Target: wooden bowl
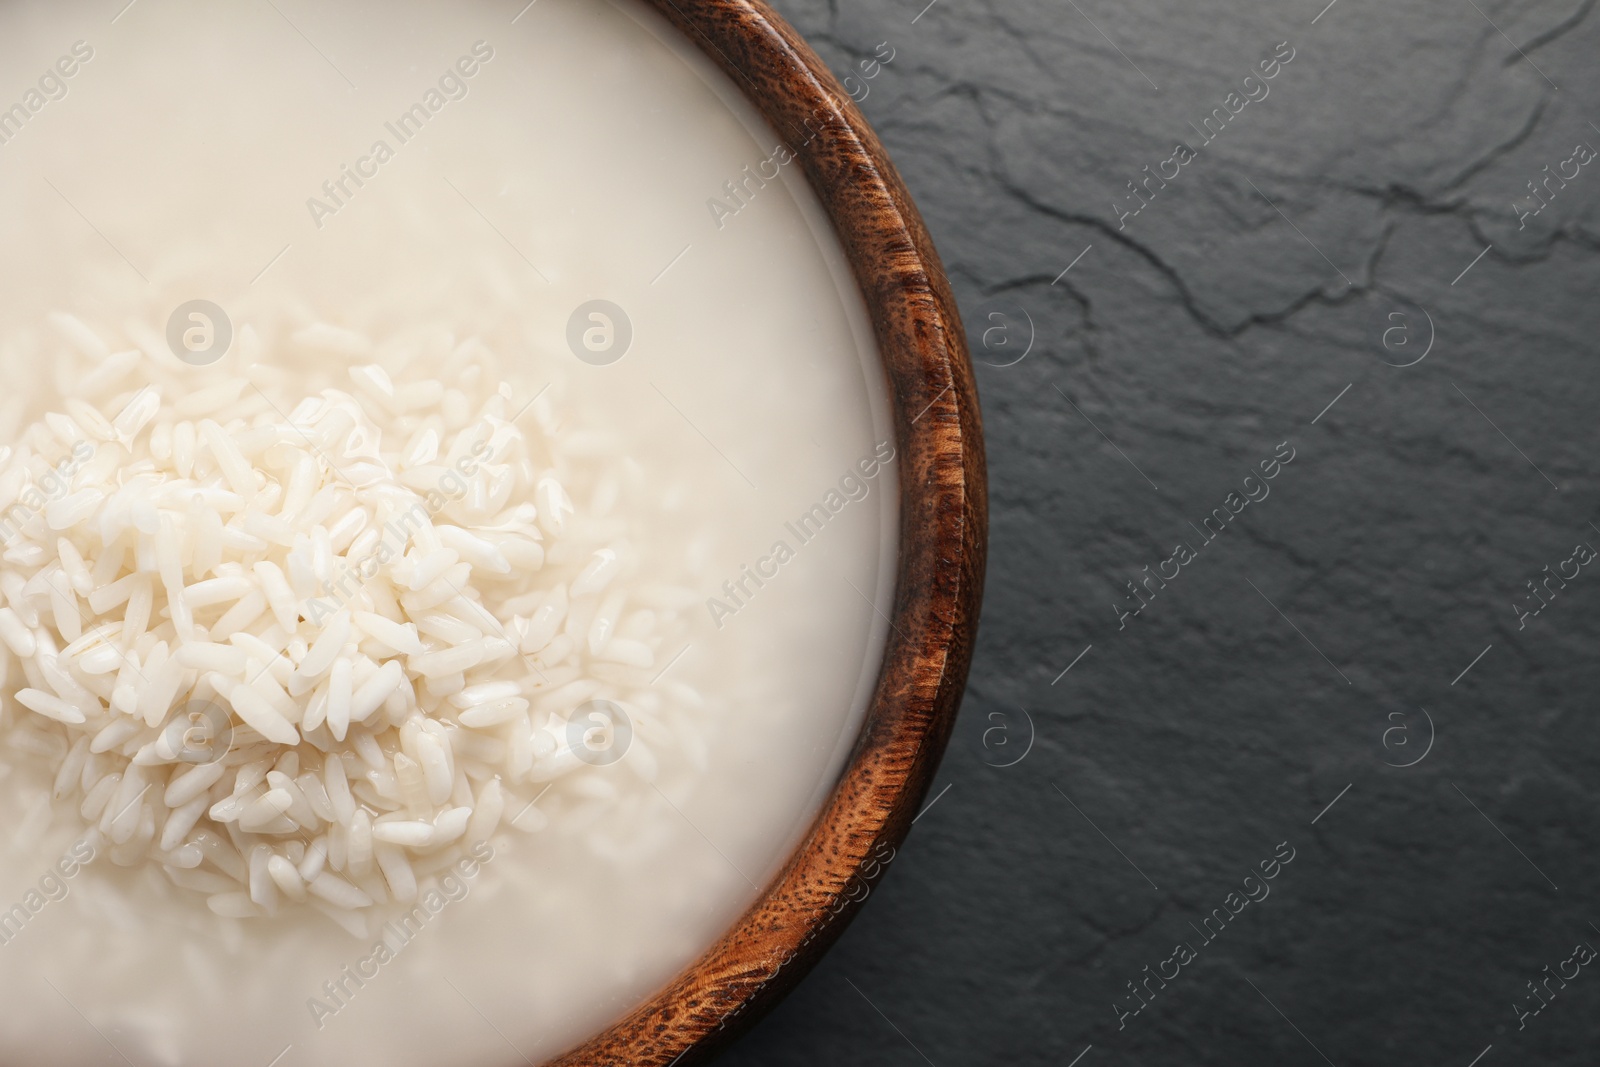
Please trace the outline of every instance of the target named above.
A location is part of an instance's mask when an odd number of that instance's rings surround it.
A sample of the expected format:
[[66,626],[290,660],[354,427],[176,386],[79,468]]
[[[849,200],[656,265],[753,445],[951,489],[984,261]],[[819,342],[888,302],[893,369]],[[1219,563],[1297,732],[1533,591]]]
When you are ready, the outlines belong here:
[[901,540],[896,589],[885,656],[864,725],[840,779],[810,832],[778,876],[726,934],[677,978],[620,1022],[555,1061],[558,1065],[703,1063],[774,1005],[804,976],[841,932],[892,860],[925,794],[951,731],[968,670],[981,602],[987,530],[985,465],[977,398],[960,319],[938,256],[914,205],[878,140],[839,82],[791,27],[761,0],[646,0],[731,77],[786,142],[829,216],[864,296],[889,381],[899,458]]

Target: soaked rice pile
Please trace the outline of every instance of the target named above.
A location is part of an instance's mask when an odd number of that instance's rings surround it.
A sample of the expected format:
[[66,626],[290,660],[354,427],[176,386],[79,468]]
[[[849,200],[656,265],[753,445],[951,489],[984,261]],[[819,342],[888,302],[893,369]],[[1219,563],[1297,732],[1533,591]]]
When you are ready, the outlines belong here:
[[[53,352],[71,392],[0,450],[0,676],[4,743],[56,764],[56,806],[76,809],[116,865],[153,866],[225,917],[267,917],[304,903],[363,935],[385,904],[416,899],[418,883],[506,824],[533,832],[548,820],[535,801],[557,779],[590,800],[647,792],[667,749],[698,763],[689,717],[701,702],[693,689],[660,676],[685,645],[687,591],[637,584],[636,524],[618,517],[620,500],[643,491],[637,469],[597,434],[562,424],[549,396],[521,396],[495,375],[495,356],[476,340],[451,345],[447,359],[317,322],[283,328],[270,344],[247,325],[227,363],[199,369],[176,360],[153,329],[131,322],[119,334],[55,314]],[[343,381],[311,391],[315,379]]]

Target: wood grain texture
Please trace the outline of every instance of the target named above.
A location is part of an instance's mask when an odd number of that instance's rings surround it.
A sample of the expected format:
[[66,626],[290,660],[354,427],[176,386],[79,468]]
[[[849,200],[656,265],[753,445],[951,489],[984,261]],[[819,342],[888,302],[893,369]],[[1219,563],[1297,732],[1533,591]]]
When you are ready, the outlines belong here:
[[787,143],[830,217],[864,295],[889,380],[900,466],[901,550],[886,655],[865,723],[836,789],[793,858],[734,926],[694,964],[618,1024],[553,1062],[561,1065],[702,1063],[780,999],[833,943],[889,864],[926,792],[952,728],[971,657],[982,593],[987,517],[984,455],[977,397],[960,319],[938,256],[907,192],[868,125],[823,63],[785,22],[759,0],[646,0],[734,80]]

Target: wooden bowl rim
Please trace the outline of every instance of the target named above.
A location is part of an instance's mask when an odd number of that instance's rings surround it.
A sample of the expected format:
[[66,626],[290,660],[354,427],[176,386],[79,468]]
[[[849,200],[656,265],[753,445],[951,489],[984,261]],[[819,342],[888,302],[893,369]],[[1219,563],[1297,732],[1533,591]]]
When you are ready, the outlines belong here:
[[975,387],[961,323],[943,268],[916,208],[873,131],[825,64],[763,0],[644,0],[731,78],[789,147],[827,213],[863,294],[888,378],[899,466],[901,531],[892,622],[878,681],[854,749],[823,809],[783,869],[727,932],[683,972],[614,1025],[552,1062],[567,1067],[596,1064],[689,1064],[706,1060],[783,998],[837,938],[893,859],[931,782],[953,725],[971,656],[982,593],[987,521],[984,455]]

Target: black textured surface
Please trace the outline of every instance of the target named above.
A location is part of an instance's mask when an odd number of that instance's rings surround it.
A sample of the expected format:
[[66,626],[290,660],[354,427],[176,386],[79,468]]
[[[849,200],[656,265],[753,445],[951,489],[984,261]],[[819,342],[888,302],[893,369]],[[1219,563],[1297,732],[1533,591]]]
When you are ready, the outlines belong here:
[[[952,275],[979,367],[992,475],[992,550],[980,650],[956,738],[935,784],[942,790],[855,924],[807,982],[721,1062],[732,1064],[1444,1064],[1594,1064],[1600,1051],[1600,968],[1569,962],[1579,942],[1600,946],[1595,639],[1600,623],[1600,569],[1569,561],[1580,542],[1600,546],[1595,408],[1600,166],[1572,163],[1578,143],[1600,147],[1596,0],[1244,3],[973,2],[779,0],[778,6],[851,84],[918,200]],[[1208,943],[1197,929],[1280,844],[1295,857]],[[1212,542],[1189,525],[1264,485],[1244,478],[1279,449],[1294,456]],[[1136,617],[1127,584],[1182,543],[1196,553]],[[1169,158],[1180,139],[1197,153],[1136,217],[1127,183]],[[1294,57],[1234,116],[1225,98],[1283,41]],[[1521,230],[1516,203],[1548,167],[1578,174]],[[1136,1016],[1128,984],[1162,968],[1184,941],[1195,955]],[[1579,571],[1537,616],[1526,583],[1546,568]],[[1578,970],[1537,1015],[1529,981]],[[1193,128],[1215,107],[1229,120],[1209,145]]]

